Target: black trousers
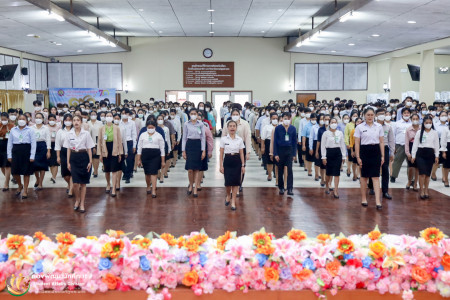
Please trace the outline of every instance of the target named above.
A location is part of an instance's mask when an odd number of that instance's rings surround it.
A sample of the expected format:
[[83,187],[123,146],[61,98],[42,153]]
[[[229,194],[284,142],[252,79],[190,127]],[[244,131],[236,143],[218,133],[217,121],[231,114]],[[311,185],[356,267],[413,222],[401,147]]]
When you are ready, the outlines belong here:
[[133,152],[133,141],[127,141],[128,156],[127,156],[126,160],[126,164],[123,169],[123,177],[127,179],[130,179],[134,168],[135,155]]
[[300,165],[303,164],[304,164],[304,163],[302,156],[302,152],[301,154],[302,147],[301,145],[297,143],[297,147],[298,161]]
[[287,189],[293,189],[293,178],[292,163],[293,159],[292,152],[292,147],[288,146],[290,147],[279,147],[278,152],[279,150],[278,157],[279,155],[278,170],[278,185],[279,189],[284,189],[284,168],[286,165],[288,173],[287,178]]
[[[381,167],[382,187],[382,193],[388,193],[389,183],[389,147],[385,145],[384,158],[384,162],[382,166]],[[369,180],[368,187],[369,189],[373,189],[373,182],[371,177]]]

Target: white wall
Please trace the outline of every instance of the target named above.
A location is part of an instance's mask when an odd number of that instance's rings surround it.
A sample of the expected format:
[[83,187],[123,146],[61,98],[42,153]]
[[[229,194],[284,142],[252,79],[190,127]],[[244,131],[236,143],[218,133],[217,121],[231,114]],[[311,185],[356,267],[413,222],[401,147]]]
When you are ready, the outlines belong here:
[[0,54],[6,55],[19,57],[25,59],[30,59],[38,61],[46,62],[50,62],[50,59],[46,57],[35,55],[24,52],[22,52],[6,48],[0,47]]
[[[122,98],[148,100],[149,96],[158,99],[164,99],[166,90],[183,90],[183,61],[235,61],[235,88],[225,90],[252,90],[254,100],[262,100],[264,104],[273,99],[295,99],[295,92],[289,94],[289,82],[293,87],[294,75],[294,63],[315,62],[367,62],[367,59],[337,56],[316,55],[284,52],[283,48],[287,40],[283,38],[227,38],[223,37],[205,38],[174,38],[130,38],[131,52],[121,53],[59,57],[60,62],[123,62],[123,71],[124,85],[128,85],[129,94],[122,93]],[[344,98],[365,102],[367,93],[380,92],[376,90],[376,71],[375,64],[369,64],[369,91],[357,91],[317,92],[317,99],[331,99],[337,96]],[[202,50],[208,47],[214,51],[213,57],[208,60],[203,57]],[[207,99],[210,100],[211,89],[207,89]]]

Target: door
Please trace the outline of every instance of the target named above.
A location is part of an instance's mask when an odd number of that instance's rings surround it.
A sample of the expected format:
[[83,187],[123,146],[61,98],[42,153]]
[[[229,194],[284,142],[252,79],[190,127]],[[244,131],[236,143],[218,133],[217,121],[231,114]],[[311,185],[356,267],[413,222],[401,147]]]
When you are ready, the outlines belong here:
[[243,107],[246,102],[252,103],[252,91],[211,91],[211,99],[214,106],[217,112],[217,117],[216,128],[221,129],[221,123],[220,108],[223,107],[223,102],[230,101],[234,103],[239,103]]
[[303,103],[305,107],[306,106],[307,106],[309,101],[312,100],[316,100],[316,93],[297,93],[296,96],[297,103]]

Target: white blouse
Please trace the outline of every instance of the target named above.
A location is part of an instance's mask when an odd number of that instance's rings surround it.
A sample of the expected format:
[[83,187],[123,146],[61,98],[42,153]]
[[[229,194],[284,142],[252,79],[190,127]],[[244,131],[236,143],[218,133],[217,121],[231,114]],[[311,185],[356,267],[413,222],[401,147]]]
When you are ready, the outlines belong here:
[[91,137],[95,144],[99,143],[98,142],[98,133],[100,129],[103,125],[104,124],[100,121],[98,120],[97,119],[93,125],[92,121],[88,121],[89,129],[90,127]]
[[165,127],[161,127],[164,131],[165,137],[165,141],[167,142],[169,153],[171,149],[171,142],[170,131],[168,127],[164,126]]
[[224,148],[224,154],[235,154],[240,152],[240,149],[244,149],[245,147],[242,138],[240,137],[236,134],[234,139],[231,138],[229,134],[221,138],[220,143],[220,148]]
[[91,149],[96,146],[95,145],[89,132],[83,129],[81,129],[79,135],[77,136],[74,128],[67,133],[66,138],[64,142],[64,147],[75,151]]
[[265,139],[271,140],[272,135],[273,131],[274,130],[276,126],[274,126],[271,124],[267,125],[266,125],[263,127],[260,135],[262,140],[267,140]]
[[340,148],[342,154],[342,158],[345,159],[347,155],[347,151],[346,146],[344,140],[344,136],[342,132],[338,130],[337,129],[334,133],[329,130],[328,130],[323,133],[322,138],[320,142],[322,158],[320,159],[327,159],[326,154],[326,149],[329,148]]
[[447,127],[447,128],[443,130],[442,129],[440,144],[441,142],[441,147],[440,151],[444,151],[444,152],[448,151],[447,146],[449,142],[450,144],[450,130],[448,126]]
[[34,125],[30,128],[32,128],[35,134],[36,142],[42,142],[42,141],[46,142],[47,148],[47,149],[51,149],[51,135],[49,129],[48,130],[47,126],[43,125],[38,130],[37,125]]
[[435,155],[437,157],[439,157],[439,139],[437,131],[436,131],[432,129],[427,133],[425,130],[423,133],[423,137],[421,142],[420,139],[421,130],[420,130],[416,133],[413,145],[412,151],[411,153],[413,158],[416,158],[416,155],[418,148],[430,148],[434,149]]
[[137,154],[140,155],[142,154],[142,149],[160,149],[161,155],[163,158],[165,155],[165,143],[163,137],[157,132],[156,131],[151,135],[147,132],[142,133],[139,138],[138,145]]
[[55,140],[55,151],[61,151],[61,148],[65,147],[64,145],[67,135],[67,134],[71,131],[66,129],[68,128],[62,128],[57,132]]

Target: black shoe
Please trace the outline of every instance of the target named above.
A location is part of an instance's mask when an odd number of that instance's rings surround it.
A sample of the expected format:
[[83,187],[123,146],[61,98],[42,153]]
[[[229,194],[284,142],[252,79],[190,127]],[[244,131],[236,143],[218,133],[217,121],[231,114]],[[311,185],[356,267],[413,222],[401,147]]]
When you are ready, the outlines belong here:
[[129,184],[130,183],[130,179],[126,179],[125,182],[127,184]]
[[29,197],[25,196],[20,197],[23,199],[27,199]]
[[236,211],[236,207],[233,207],[232,205],[231,209],[232,211]]
[[111,195],[110,193],[111,197],[116,197],[116,194],[111,193]]
[[165,175],[164,178],[168,178],[168,175]]
[[108,194],[110,193],[110,190],[105,190],[105,193]]
[[396,178],[395,178],[391,176],[390,181],[391,183],[395,183]]
[[437,177],[433,178],[432,176],[431,179],[433,181],[437,181]]
[[420,199],[425,200],[426,199],[425,195],[420,195]]
[[315,178],[315,181],[319,181],[319,178]]
[[308,176],[312,177],[312,174],[308,174]]
[[127,180],[127,177],[123,176],[122,179],[123,181]]
[[325,183],[322,183],[320,184],[322,188],[323,187],[325,186]]
[[230,203],[230,201],[226,201],[226,198],[225,201],[225,206],[228,206]]
[[284,195],[285,190],[282,188],[280,189],[279,190],[279,195]]
[[149,191],[146,191],[147,194],[151,194],[153,192]]
[[152,198],[156,198],[158,196],[156,194],[152,194]]
[[327,189],[325,192],[326,194],[330,194],[330,190]]
[[194,194],[196,193],[193,194],[194,198],[198,198],[198,194]]
[[191,195],[192,193],[192,189],[190,192],[189,189],[190,185],[188,185],[187,195]]
[[239,187],[239,192],[242,192],[243,190],[242,186]]
[[364,204],[364,202],[360,204],[364,207],[368,207],[368,203],[366,201]]
[[333,194],[333,196],[335,199],[339,199],[339,195]]
[[381,205],[376,205],[376,209],[378,210],[382,210],[383,206]]
[[73,198],[74,196],[69,194],[68,197],[69,198]]
[[369,195],[375,195],[375,193],[373,189],[370,189],[369,191]]
[[50,181],[51,181],[55,184],[56,183],[55,179],[51,178]]
[[293,190],[292,189],[288,189],[288,190],[287,194],[290,195],[294,195]]
[[429,199],[429,195],[425,195],[423,196],[427,199]]
[[350,177],[351,175],[352,174],[347,172],[347,177]]
[[386,192],[387,193],[383,193],[383,198],[390,200],[392,200],[392,196]]
[[34,184],[34,188],[37,188],[38,186],[38,184]]
[[267,181],[272,181],[272,178],[267,178]]
[[300,167],[304,167],[304,163],[300,163]]
[[9,188],[3,188],[2,191],[4,192],[9,191]]
[[85,209],[83,210],[82,211],[81,209],[77,212],[84,213],[87,211]]
[[201,191],[203,189],[201,188],[197,188],[197,191]]
[[74,206],[74,211],[78,211],[80,207],[80,205],[76,206]]

